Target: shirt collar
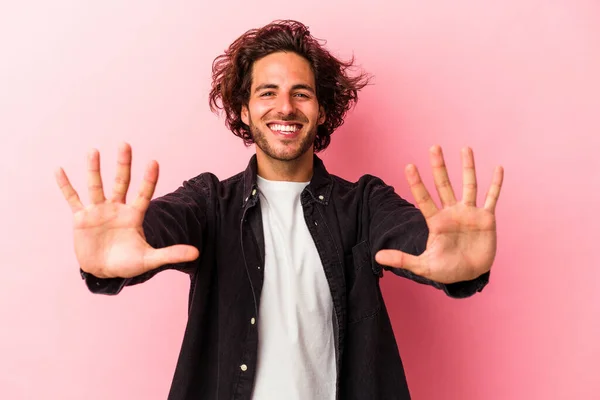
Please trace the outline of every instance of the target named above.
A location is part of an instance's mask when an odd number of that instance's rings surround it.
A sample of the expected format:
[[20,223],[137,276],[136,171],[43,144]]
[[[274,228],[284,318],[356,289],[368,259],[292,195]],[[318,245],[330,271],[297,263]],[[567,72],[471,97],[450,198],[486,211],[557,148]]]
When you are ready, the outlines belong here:
[[[306,189],[310,194],[314,200],[325,205],[329,203],[333,182],[331,175],[327,171],[322,160],[315,154],[313,157],[313,175]],[[246,169],[243,173],[243,193],[242,206],[245,206],[249,203],[254,205],[255,201],[249,201],[256,198],[258,193],[257,176],[257,158],[255,153],[251,158]]]

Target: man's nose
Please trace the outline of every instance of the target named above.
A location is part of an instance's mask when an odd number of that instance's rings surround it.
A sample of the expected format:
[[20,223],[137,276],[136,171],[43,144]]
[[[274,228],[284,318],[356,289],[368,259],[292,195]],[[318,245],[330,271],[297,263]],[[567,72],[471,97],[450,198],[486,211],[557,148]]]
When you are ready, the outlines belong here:
[[289,96],[285,95],[283,96],[279,96],[278,101],[278,111],[281,113],[285,115],[289,115],[294,113],[294,105]]

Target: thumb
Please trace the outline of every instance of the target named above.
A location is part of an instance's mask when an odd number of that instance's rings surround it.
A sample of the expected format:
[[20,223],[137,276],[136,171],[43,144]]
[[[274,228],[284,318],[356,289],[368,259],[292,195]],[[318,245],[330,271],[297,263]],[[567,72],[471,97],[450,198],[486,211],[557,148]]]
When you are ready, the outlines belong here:
[[145,266],[148,270],[157,268],[164,265],[181,263],[195,261],[199,256],[199,252],[196,247],[189,245],[174,245],[163,248],[157,249],[150,249],[145,256]]
[[379,264],[395,268],[400,268],[408,270],[418,275],[422,275],[424,271],[424,264],[422,258],[397,250],[380,250],[375,254],[375,259]]

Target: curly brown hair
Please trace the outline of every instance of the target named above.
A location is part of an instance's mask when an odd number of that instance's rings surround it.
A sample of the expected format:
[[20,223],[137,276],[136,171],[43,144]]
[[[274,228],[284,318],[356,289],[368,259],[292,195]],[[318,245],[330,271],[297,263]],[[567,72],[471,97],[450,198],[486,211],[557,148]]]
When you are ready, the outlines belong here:
[[212,87],[209,97],[210,110],[216,113],[220,110],[224,110],[226,118],[225,125],[248,146],[254,143],[249,127],[241,120],[242,107],[248,105],[252,80],[252,70],[254,62],[274,52],[293,52],[306,59],[310,64],[315,77],[317,99],[326,116],[325,122],[318,126],[314,146],[315,153],[323,150],[329,145],[332,132],[343,124],[345,115],[358,101],[358,91],[369,83],[370,76],[362,72],[355,76],[350,76],[347,71],[354,66],[354,56],[348,62],[337,59],[320,44],[318,39],[312,36],[307,26],[299,22],[291,20],[277,20],[261,28],[249,30],[233,42],[223,54],[215,58],[212,65]]

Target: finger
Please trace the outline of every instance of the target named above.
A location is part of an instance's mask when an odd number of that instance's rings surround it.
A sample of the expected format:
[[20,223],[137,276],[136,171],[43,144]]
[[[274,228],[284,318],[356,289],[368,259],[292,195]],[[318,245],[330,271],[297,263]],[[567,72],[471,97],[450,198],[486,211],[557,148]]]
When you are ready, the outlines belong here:
[[73,213],[77,212],[85,207],[80,200],[79,196],[75,190],[72,186],[66,174],[62,168],[58,168],[55,173],[55,177],[58,185],[64,197],[68,203]]
[[97,204],[105,201],[100,170],[100,157],[99,153],[96,149],[92,149],[88,155],[88,190],[91,203]]
[[422,257],[412,255],[396,250],[379,250],[375,256],[375,260],[380,264],[395,268],[399,268],[408,270],[420,276],[427,277],[429,273],[428,269],[425,264]]
[[477,185],[475,165],[474,160],[473,153],[471,148],[467,147],[462,150],[463,178],[463,193],[462,200],[465,205],[472,206],[476,206],[477,194]]
[[138,195],[132,206],[142,212],[145,212],[148,207],[154,193],[159,173],[159,166],[156,161],[152,161],[148,166],[145,172],[143,180]]
[[131,172],[132,153],[130,145],[124,142],[119,149],[117,161],[117,168],[113,191],[112,201],[122,203],[126,203],[126,197],[130,182]]
[[442,206],[451,206],[455,204],[456,200],[454,192],[449,179],[441,147],[436,145],[430,149],[430,162],[432,167],[435,186],[441,200]]
[[146,253],[144,258],[145,266],[147,270],[155,269],[164,265],[181,263],[195,261],[199,256],[199,252],[196,247],[189,245],[175,245],[159,249],[151,249]]
[[489,190],[487,194],[484,206],[485,209],[490,211],[490,212],[494,213],[500,193],[503,182],[504,176],[504,168],[500,166],[495,169],[493,180]]
[[409,164],[404,171],[412,194],[418,207],[421,211],[426,219],[435,214],[438,210],[438,209],[422,181],[416,166]]

